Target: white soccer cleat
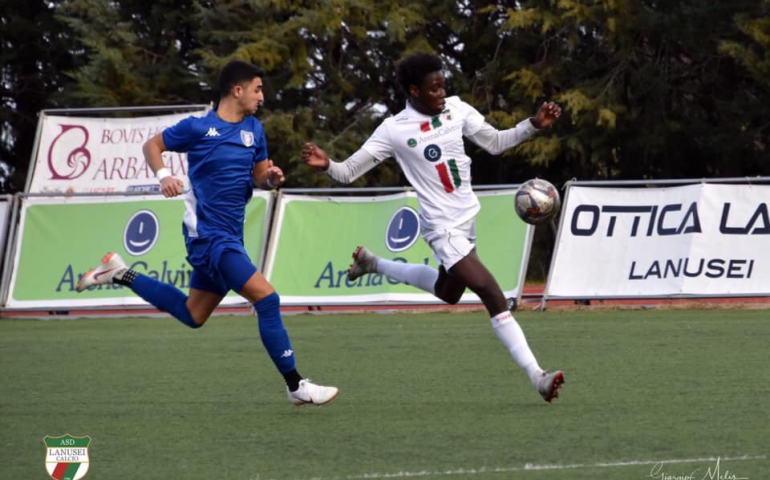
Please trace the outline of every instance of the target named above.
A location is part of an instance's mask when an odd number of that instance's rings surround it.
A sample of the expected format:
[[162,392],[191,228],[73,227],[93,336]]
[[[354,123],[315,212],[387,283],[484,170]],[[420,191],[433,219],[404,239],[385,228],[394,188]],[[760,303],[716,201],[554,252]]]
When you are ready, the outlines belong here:
[[313,383],[308,379],[302,379],[299,383],[299,387],[296,391],[292,392],[287,389],[287,394],[290,401],[296,406],[303,406],[307,404],[320,405],[327,404],[336,399],[339,394],[338,388],[334,387],[317,385]]
[[537,385],[537,389],[546,402],[550,403],[553,399],[558,397],[561,386],[565,383],[563,371],[548,372],[547,370],[543,370],[540,375],[540,377],[536,379]]
[[347,276],[350,281],[355,280],[365,274],[370,273],[376,273],[376,269],[379,257],[370,252],[366,247],[359,246],[352,255],[354,262],[348,270]]
[[88,271],[79,281],[76,287],[76,292],[81,292],[93,286],[113,283],[113,281],[117,276],[118,280],[122,274],[127,270],[127,266],[117,253],[111,252],[103,257],[101,265]]

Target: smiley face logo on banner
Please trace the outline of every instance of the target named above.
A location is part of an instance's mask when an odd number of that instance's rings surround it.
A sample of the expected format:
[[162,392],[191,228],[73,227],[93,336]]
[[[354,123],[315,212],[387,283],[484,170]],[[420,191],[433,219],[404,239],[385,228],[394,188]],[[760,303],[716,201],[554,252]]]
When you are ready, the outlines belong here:
[[154,213],[148,210],[140,210],[133,215],[127,223],[124,232],[124,245],[125,249],[130,255],[137,256],[143,255],[152,249],[158,239],[159,233],[159,222]]

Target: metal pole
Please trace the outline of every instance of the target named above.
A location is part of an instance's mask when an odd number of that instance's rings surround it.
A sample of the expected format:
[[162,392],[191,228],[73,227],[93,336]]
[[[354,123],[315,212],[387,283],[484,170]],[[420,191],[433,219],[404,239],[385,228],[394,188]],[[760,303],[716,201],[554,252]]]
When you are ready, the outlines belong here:
[[0,305],[5,306],[7,302],[7,296],[10,289],[10,278],[12,270],[13,258],[16,247],[16,230],[17,216],[20,209],[21,201],[21,192],[14,195],[12,203],[12,211],[9,220],[7,234],[7,239],[2,274],[0,278],[2,285],[0,292]]
[[28,192],[30,188],[34,171],[35,169],[40,143],[40,138],[42,134],[42,126],[44,121],[45,113],[41,112],[38,116],[38,120],[34,140],[33,149],[31,153],[25,185],[24,192]]

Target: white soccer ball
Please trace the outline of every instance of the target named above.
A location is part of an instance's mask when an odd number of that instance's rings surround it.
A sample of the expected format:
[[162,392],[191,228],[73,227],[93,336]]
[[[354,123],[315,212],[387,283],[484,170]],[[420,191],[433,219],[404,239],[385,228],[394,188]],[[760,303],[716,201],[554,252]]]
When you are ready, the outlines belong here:
[[535,178],[524,183],[520,186],[515,195],[515,208],[516,212],[522,220],[528,223],[537,225],[549,221],[557,215],[560,209],[561,201],[558,190],[550,183],[541,179]]

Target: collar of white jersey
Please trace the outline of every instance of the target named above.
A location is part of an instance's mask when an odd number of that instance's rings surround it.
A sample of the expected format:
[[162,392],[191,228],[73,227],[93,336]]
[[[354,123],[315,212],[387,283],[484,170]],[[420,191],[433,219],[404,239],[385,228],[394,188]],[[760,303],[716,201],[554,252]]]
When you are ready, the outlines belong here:
[[404,113],[408,116],[413,117],[429,119],[433,118],[435,116],[423,114],[414,108],[409,100],[406,101],[406,106],[403,113]]

